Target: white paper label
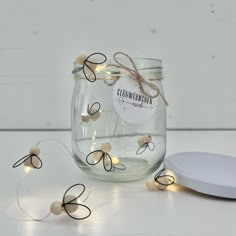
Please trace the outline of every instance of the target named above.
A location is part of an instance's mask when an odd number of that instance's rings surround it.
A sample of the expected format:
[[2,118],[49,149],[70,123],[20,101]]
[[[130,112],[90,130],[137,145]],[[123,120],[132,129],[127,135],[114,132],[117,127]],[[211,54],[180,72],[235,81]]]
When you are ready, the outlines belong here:
[[157,103],[157,98],[151,98],[143,94],[140,89],[137,81],[131,78],[127,75],[120,78],[115,84],[113,88],[113,103],[116,111],[121,118],[129,123],[138,124],[142,123],[150,119],[156,111]]

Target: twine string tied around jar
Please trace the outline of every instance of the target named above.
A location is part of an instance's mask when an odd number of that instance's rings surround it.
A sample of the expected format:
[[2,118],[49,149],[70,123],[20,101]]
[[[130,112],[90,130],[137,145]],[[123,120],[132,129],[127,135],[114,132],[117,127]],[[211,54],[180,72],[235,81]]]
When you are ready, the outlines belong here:
[[[155,98],[159,96],[161,97],[166,105],[168,105],[168,104],[164,96],[162,95],[158,86],[150,82],[146,81],[140,73],[139,73],[137,68],[134,62],[131,57],[126,54],[122,52],[116,52],[113,56],[114,61],[118,64],[108,64],[107,67],[112,66],[116,67],[117,68],[123,69],[130,73],[131,75],[130,79],[134,79],[138,82],[141,92],[145,95],[151,98]],[[133,67],[133,69],[129,67],[126,66],[118,61],[117,57],[118,55],[122,55],[128,58]],[[154,95],[152,95],[144,89],[144,85],[146,85],[156,92]]]

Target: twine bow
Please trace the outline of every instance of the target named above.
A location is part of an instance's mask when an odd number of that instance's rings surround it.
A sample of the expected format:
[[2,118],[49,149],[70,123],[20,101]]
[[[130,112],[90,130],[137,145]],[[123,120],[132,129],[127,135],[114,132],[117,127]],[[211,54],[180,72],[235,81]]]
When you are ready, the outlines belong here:
[[[131,57],[126,54],[122,52],[117,52],[113,55],[114,61],[118,64],[110,64],[106,66],[113,66],[118,68],[123,69],[130,73],[132,76],[131,78],[136,80],[138,82],[141,92],[145,95],[151,98],[155,98],[159,96],[161,96],[161,97],[166,105],[168,105],[168,104],[164,96],[162,95],[158,86],[150,82],[146,81],[140,73],[139,73],[137,68],[134,62]],[[131,63],[133,67],[133,69],[129,67],[126,66],[118,61],[117,57],[118,55],[122,55],[128,58]],[[145,92],[144,85],[146,85],[156,92],[156,94],[152,95],[146,91]]]

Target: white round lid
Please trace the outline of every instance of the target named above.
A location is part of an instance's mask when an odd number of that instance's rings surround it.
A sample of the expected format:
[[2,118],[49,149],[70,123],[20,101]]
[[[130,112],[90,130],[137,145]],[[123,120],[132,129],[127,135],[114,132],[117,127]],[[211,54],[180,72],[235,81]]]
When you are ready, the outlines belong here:
[[186,152],[175,154],[166,158],[164,162],[164,166],[168,172],[175,177],[176,183],[202,193],[220,197],[236,199],[236,157],[233,157],[219,154],[198,152]]

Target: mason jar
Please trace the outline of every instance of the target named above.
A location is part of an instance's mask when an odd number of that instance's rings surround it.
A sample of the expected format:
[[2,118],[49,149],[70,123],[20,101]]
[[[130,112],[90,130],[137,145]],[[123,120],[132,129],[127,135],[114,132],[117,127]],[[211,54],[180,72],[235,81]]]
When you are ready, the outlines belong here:
[[97,179],[106,181],[121,182],[137,180],[143,178],[157,170],[164,158],[166,150],[166,114],[165,107],[166,103],[161,82],[162,78],[162,64],[161,60],[148,58],[132,58],[123,53],[117,53],[108,60],[104,54],[98,53],[94,53],[88,57],[81,55],[74,64],[73,74],[75,79],[75,83],[72,101],[72,148],[74,159],[80,169],[88,175]]

